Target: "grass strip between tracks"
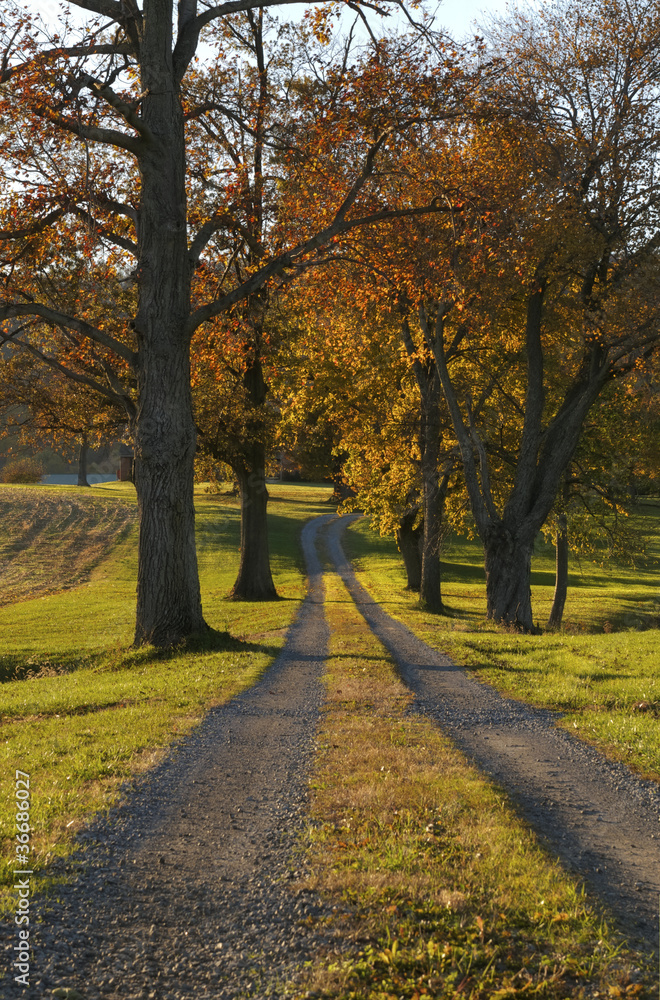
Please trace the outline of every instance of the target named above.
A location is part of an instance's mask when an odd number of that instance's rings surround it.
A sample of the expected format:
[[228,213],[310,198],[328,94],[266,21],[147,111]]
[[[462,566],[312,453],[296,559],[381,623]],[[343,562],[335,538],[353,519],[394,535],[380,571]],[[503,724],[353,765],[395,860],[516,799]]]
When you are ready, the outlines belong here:
[[[648,555],[644,567],[635,571],[612,563],[607,567],[584,567],[584,573],[572,576],[566,610],[567,626],[560,631],[534,636],[509,632],[485,620],[485,588],[482,550],[478,543],[456,538],[448,545],[443,564],[443,596],[450,614],[438,616],[419,609],[419,595],[406,591],[402,560],[392,539],[375,536],[364,519],[347,529],[342,545],[361,582],[388,613],[404,623],[420,639],[451,656],[455,662],[478,672],[479,676],[505,694],[534,705],[562,712],[558,723],[645,776],[660,780],[660,597],[660,513],[653,508],[637,518],[646,538]],[[549,547],[541,545],[533,563],[532,586],[534,608],[552,599]]]
[[308,841],[309,887],[334,897],[345,950],[331,953],[310,972],[307,996],[356,1000],[421,1000],[435,998],[594,997],[647,997],[651,977],[587,901],[578,884],[560,870],[508,804],[506,797],[477,773],[430,722],[406,712],[411,698],[385,651],[367,627],[340,580],[333,574],[327,578],[327,611],[332,637],[326,680],[327,702],[320,734],[321,752],[313,780],[312,820]]

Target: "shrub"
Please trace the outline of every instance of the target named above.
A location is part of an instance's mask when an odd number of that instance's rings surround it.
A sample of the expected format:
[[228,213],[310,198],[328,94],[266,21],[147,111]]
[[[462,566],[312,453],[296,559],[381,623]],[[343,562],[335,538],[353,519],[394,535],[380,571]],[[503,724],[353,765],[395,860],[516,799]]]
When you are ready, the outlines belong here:
[[4,483],[36,483],[40,482],[43,474],[43,466],[41,462],[33,458],[23,458],[8,461],[0,471],[0,481]]

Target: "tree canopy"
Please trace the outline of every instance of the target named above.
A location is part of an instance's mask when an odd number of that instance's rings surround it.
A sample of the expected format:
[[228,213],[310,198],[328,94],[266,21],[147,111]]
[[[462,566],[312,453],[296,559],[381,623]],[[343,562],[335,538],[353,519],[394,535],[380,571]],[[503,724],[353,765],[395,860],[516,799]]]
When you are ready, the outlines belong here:
[[[135,444],[140,533],[136,643],[172,644],[204,629],[194,544],[193,465],[197,442],[233,468],[242,492],[242,559],[234,597],[274,598],[268,562],[265,473],[269,446],[281,418],[295,437],[295,414],[309,404],[364,499],[395,530],[423,527],[421,600],[441,613],[439,547],[448,489],[452,517],[466,502],[484,547],[489,616],[527,630],[534,628],[529,582],[532,548],[539,531],[567,513],[562,490],[577,468],[597,464],[593,435],[612,433],[598,398],[613,399],[631,427],[625,393],[649,392],[659,344],[658,179],[660,24],[650,1],[547,5],[533,15],[515,11],[481,40],[462,50],[424,21],[405,32],[338,39],[331,29],[339,4],[310,5],[303,25],[282,24],[260,0],[197,5],[196,0],[88,0],[73,4],[91,17],[84,29],[45,36],[15,2],[5,6],[0,25],[4,55],[0,76],[3,182],[0,226],[3,336],[45,366],[124,410]],[[386,12],[387,5],[345,3],[360,19]],[[640,467],[654,463],[647,445],[636,450]],[[300,376],[280,377],[295,357]],[[594,468],[587,491],[601,488]]]

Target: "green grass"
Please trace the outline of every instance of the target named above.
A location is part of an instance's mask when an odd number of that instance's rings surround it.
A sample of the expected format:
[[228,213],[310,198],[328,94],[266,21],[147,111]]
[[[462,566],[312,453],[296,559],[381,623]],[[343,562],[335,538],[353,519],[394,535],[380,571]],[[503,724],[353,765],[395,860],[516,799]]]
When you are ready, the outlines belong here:
[[543,850],[527,825],[516,815],[503,794],[486,781],[430,722],[407,712],[411,696],[399,680],[390,658],[368,629],[337,577],[329,578],[327,612],[332,634],[326,678],[327,703],[320,735],[322,749],[314,776],[308,851],[312,873],[308,886],[330,895],[337,915],[334,922],[341,935],[341,948],[313,964],[306,996],[360,1000],[422,1000],[458,997],[507,1000],[530,995],[549,998],[650,997],[654,970],[639,971],[639,956],[631,952],[584,895],[580,886]]
[[[77,588],[0,607],[0,709],[3,719],[0,765],[5,776],[19,769],[31,775],[32,866],[38,871],[54,856],[71,850],[72,836],[89,817],[115,800],[121,781],[153,764],[168,745],[196,725],[211,705],[223,702],[256,680],[281,648],[286,630],[305,595],[305,581],[299,545],[300,528],[306,519],[327,511],[328,487],[271,486],[271,545],[274,580],[283,600],[266,603],[225,601],[238,569],[239,512],[235,500],[211,498],[201,490],[197,499],[197,529],[203,607],[207,621],[216,631],[231,633],[191,647],[162,654],[149,648],[132,651],[136,576],[136,529],[123,537]],[[75,492],[86,506],[98,505],[99,516],[113,497],[134,504],[134,489],[125,483]],[[7,796],[0,803],[3,885],[12,869],[14,816]],[[21,519],[30,500],[23,487],[12,487],[16,494],[15,516]],[[53,490],[67,503],[66,489]]]
[[[528,637],[506,631],[485,620],[486,609],[482,551],[477,542],[453,538],[443,553],[443,598],[450,610],[449,617],[420,612],[416,595],[405,592],[405,578],[400,557],[392,540],[376,537],[361,520],[346,532],[346,552],[356,562],[361,580],[390,614],[405,622],[417,636],[455,659],[508,695],[563,713],[559,723],[645,775],[660,780],[660,632],[657,627],[660,608],[660,511],[646,507],[636,516],[636,524],[647,540],[647,559],[636,569],[612,563],[604,568],[584,561],[572,571],[564,627],[560,632]],[[549,611],[554,585],[554,556],[551,546],[538,545],[533,565],[532,587],[533,605],[543,623]]]

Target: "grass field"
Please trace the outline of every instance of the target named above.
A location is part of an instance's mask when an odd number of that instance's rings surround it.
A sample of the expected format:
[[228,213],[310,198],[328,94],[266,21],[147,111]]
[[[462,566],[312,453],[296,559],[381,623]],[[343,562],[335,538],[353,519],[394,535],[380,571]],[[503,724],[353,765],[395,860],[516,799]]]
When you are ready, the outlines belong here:
[[[271,487],[271,544],[273,573],[282,601],[261,604],[225,601],[238,569],[239,512],[235,500],[214,499],[201,492],[197,500],[198,545],[203,606],[208,624],[233,636],[215,643],[215,648],[157,653],[153,649],[131,650],[135,603],[136,560],[135,493],[131,484],[103,485],[86,491],[54,487],[7,487],[2,489],[4,542],[19,537],[48,509],[54,520],[52,529],[43,523],[34,545],[17,550],[12,560],[11,595],[22,592],[27,598],[0,608],[0,711],[4,720],[0,759],[4,776],[18,769],[30,774],[33,793],[32,828],[33,867],[40,871],[51,857],[69,851],[73,835],[91,813],[112,803],[123,779],[153,764],[171,742],[192,729],[209,706],[224,701],[255,681],[276,655],[306,589],[298,538],[303,521],[327,510],[328,487]],[[0,805],[4,885],[12,850],[13,817],[6,796]],[[114,544],[106,528],[113,505],[120,513]],[[69,589],[34,598],[26,595],[51,589],[53,579]],[[75,547],[77,577],[68,573]],[[48,562],[44,568],[36,557],[39,551]],[[49,587],[39,583],[49,577]]]
[[[561,711],[560,724],[646,775],[660,780],[660,532],[660,508],[642,507],[635,517],[635,527],[647,540],[647,558],[637,568],[611,563],[604,568],[585,561],[572,568],[564,625],[560,632],[530,637],[504,631],[485,620],[486,609],[482,551],[479,543],[453,537],[443,552],[443,598],[451,612],[447,617],[420,612],[416,595],[406,592],[401,559],[392,540],[376,537],[363,520],[353,525],[346,534],[346,552],[356,563],[360,580],[389,613],[405,622],[417,636],[473,670],[503,692],[533,704]],[[551,546],[538,545],[533,565],[532,585],[533,607],[541,624],[548,618],[554,586],[554,553]]]
[[640,958],[630,953],[573,881],[538,845],[534,836],[512,809],[503,794],[477,773],[428,720],[406,713],[411,697],[382,646],[369,631],[337,576],[327,579],[327,612],[332,634],[326,682],[328,700],[320,735],[322,749],[313,782],[309,856],[313,865],[309,886],[333,896],[344,949],[325,963],[318,963],[309,978],[310,995],[345,1000],[425,1000],[454,997],[511,999],[528,996],[566,998],[651,996],[652,971],[640,969]]
[[[432,725],[405,715],[409,697],[377,641],[364,628],[336,578],[332,578],[328,613],[333,634],[309,839],[310,884],[336,899],[343,936],[343,955],[318,966],[308,985],[317,996],[361,1000],[467,997],[641,997],[650,995],[641,957],[634,958],[536,842],[502,797],[469,766]],[[30,774],[33,793],[32,865],[43,873],[50,858],[71,851],[73,835],[95,811],[109,807],[125,778],[154,764],[172,743],[191,729],[209,708],[253,683],[277,653],[306,589],[298,536],[304,520],[328,511],[326,487],[269,486],[273,575],[283,600],[262,604],[225,601],[238,567],[239,514],[235,500],[199,493],[197,532],[203,604],[208,624],[230,636],[203,647],[161,653],[131,649],[136,575],[135,495],[130,484],[110,484],[83,491],[54,487],[6,487],[1,542],[11,554],[5,607],[0,607],[0,707],[3,717],[2,765],[5,776],[17,768]],[[587,567],[573,580],[566,632],[526,638],[498,631],[483,621],[485,606],[481,553],[475,544],[455,539],[448,551],[445,595],[454,617],[441,619],[415,610],[415,598],[405,593],[400,558],[390,542],[373,536],[362,522],[348,532],[347,548],[358,561],[361,576],[390,612],[406,621],[417,633],[519,697],[565,710],[565,722],[646,770],[657,774],[658,632],[634,630],[652,617],[658,565],[657,518],[642,521],[650,536],[651,559],[640,575],[616,566],[605,572]],[[547,600],[552,576],[551,552],[540,551],[535,566],[535,600]],[[5,878],[12,849],[13,815],[5,797],[0,805]],[[50,503],[56,529],[46,522],[22,548],[14,540],[29,537],[31,510],[35,517]],[[618,743],[609,718],[637,726],[633,742]],[[650,706],[644,713],[632,709],[642,697]],[[54,577],[68,589],[50,594]],[[116,507],[116,532],[107,530]],[[641,618],[627,626],[625,614]]]

